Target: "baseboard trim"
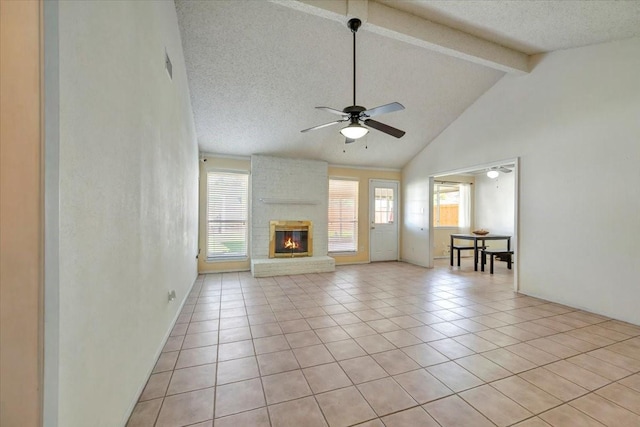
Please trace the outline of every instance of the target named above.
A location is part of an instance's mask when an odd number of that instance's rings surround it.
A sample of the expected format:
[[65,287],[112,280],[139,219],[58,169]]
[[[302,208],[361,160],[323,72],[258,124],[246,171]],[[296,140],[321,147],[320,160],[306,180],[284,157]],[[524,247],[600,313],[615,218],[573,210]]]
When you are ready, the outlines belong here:
[[337,261],[335,265],[337,267],[341,266],[354,265],[358,265],[369,264],[372,262],[368,261],[356,261],[354,262],[337,263]]
[[250,268],[242,268],[238,269],[231,269],[219,270],[203,271],[199,271],[198,273],[199,275],[214,274],[226,273],[243,272],[251,272]]

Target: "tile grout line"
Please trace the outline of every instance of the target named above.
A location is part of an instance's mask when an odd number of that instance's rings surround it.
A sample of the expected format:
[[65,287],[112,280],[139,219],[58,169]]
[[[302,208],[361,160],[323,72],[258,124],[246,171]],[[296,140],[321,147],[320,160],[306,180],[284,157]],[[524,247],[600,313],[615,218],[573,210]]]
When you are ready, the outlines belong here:
[[[270,287],[277,287],[280,291],[272,295],[271,298],[275,301],[283,297],[287,299],[289,304],[293,307],[291,310],[295,310],[305,322],[310,318],[318,316],[308,314],[303,311],[307,308],[312,308],[316,307],[323,311],[324,311],[323,307],[334,305],[339,305],[344,307],[345,304],[350,304],[349,302],[345,302],[345,297],[336,300],[326,289],[338,289],[345,290],[349,297],[369,307],[368,309],[359,310],[354,308],[352,309],[347,309],[346,313],[349,313],[359,318],[359,322],[368,326],[368,322],[363,320],[361,316],[357,316],[356,312],[371,309],[377,311],[377,309],[368,306],[367,302],[372,301],[379,301],[384,302],[385,299],[392,299],[396,301],[388,306],[392,308],[403,306],[401,305],[414,305],[418,307],[422,304],[429,302],[423,298],[428,295],[432,295],[437,292],[448,292],[454,297],[443,298],[434,301],[442,301],[461,298],[465,298],[463,290],[471,287],[469,286],[462,286],[461,283],[452,282],[452,284],[438,286],[427,283],[435,278],[431,277],[420,282],[411,282],[411,287],[421,286],[419,287],[430,286],[431,291],[423,291],[419,293],[413,292],[406,293],[404,289],[410,289],[410,285],[403,286],[401,290],[392,294],[388,294],[389,298],[382,298],[376,297],[370,298],[365,295],[373,296],[372,293],[388,293],[388,286],[381,287],[377,284],[373,285],[367,284],[366,286],[368,290],[367,292],[353,292],[353,290],[366,283],[359,279],[357,284],[349,283],[348,280],[342,281],[344,279],[335,280],[331,282],[319,280],[315,282],[311,281],[305,281],[302,287],[293,280],[293,286],[288,286],[275,280],[276,286],[267,286]],[[637,335],[633,335],[621,340],[614,340],[614,342],[606,345],[602,345],[574,336],[569,333],[574,331],[588,328],[593,326],[597,326],[617,332],[616,328],[609,328],[601,324],[604,324],[612,321],[612,319],[603,318],[598,321],[579,326],[573,326],[569,322],[565,325],[572,328],[565,331],[556,331],[556,333],[548,335],[539,335],[538,337],[527,340],[522,340],[507,334],[506,335],[516,339],[520,343],[527,343],[533,340],[555,336],[560,336],[564,334],[570,335],[574,339],[582,341],[596,347],[596,348],[588,350],[581,350],[568,346],[571,349],[579,353],[559,359],[541,365],[537,365],[533,368],[513,374],[505,378],[513,376],[518,376],[523,373],[561,361],[566,361],[579,368],[587,370],[595,375],[600,375],[588,369],[567,360],[580,355],[588,355],[589,352],[601,349],[631,340],[639,336]],[[462,305],[448,309],[442,306],[442,310],[447,310],[461,317],[458,320],[467,320],[474,321],[472,317],[468,317],[455,312],[454,309],[459,308],[469,307],[473,305],[485,305],[488,307],[493,308],[489,304],[493,305],[498,304],[502,301],[516,301],[521,298],[531,298],[526,296],[520,296],[517,294],[510,298],[500,297],[495,299],[475,298],[483,292],[477,292],[473,294],[474,299],[466,298],[468,301],[472,301],[474,304]],[[575,313],[578,314],[585,313],[587,316],[591,314],[582,310],[570,309],[571,310],[562,313],[558,312],[545,316],[534,318],[528,320],[523,318],[523,320],[519,322],[513,323],[506,322],[506,325],[502,326],[489,327],[485,330],[494,330],[501,333],[498,329],[503,327],[512,326],[517,328],[522,323],[534,322],[537,320],[564,316]],[[508,312],[520,309],[535,308],[533,307],[549,304],[556,304],[547,302],[532,297],[530,302],[539,302],[536,304],[529,303],[528,305],[516,306],[511,307],[508,309],[495,309],[495,312],[487,314],[480,314],[492,317],[491,314],[505,313],[514,317],[519,317]],[[417,314],[424,313],[430,313],[434,311],[440,311],[440,309],[431,311],[425,310],[418,312],[412,312],[402,311],[402,314],[383,314],[383,318],[379,320],[387,320],[396,323],[389,319],[394,317],[405,316],[413,317]],[[579,398],[596,392],[601,389],[628,377],[635,375],[634,370],[630,374],[617,380],[610,380],[607,378],[607,383],[593,390],[587,391],[587,393],[563,403],[567,403]],[[503,349],[534,364],[535,363],[511,351],[507,348],[510,345],[498,345],[496,349],[488,350],[481,352],[477,351],[470,347],[468,351],[472,351],[472,355],[478,355],[482,356],[486,353],[498,349]],[[429,343],[446,339],[451,339],[457,342],[455,339],[458,336],[470,334],[474,335],[477,332],[469,331],[462,327],[467,333],[456,335],[449,335],[445,334],[445,337],[438,340],[427,341],[423,341],[419,338],[423,344],[429,345]],[[245,314],[248,320],[249,314],[247,310],[246,299],[247,296],[243,288],[241,279],[239,279],[240,289],[243,296],[243,306],[245,310]],[[322,300],[322,294],[326,298],[327,296],[338,303],[334,304],[321,305],[317,303]],[[440,323],[447,323],[452,324],[457,319],[449,319],[451,320],[441,319],[443,321],[427,324],[420,320],[417,320],[424,325],[422,326],[427,326]],[[254,353],[254,357],[257,357],[254,337],[251,328],[251,324],[249,324],[250,337]],[[466,356],[451,358],[445,355],[448,360],[442,363],[447,363],[451,361],[455,363],[463,369],[467,370],[456,361]],[[254,288],[259,289],[264,298],[268,299],[264,286],[258,282],[256,287]],[[326,347],[327,343],[345,341],[348,339],[355,341],[354,337],[347,333],[351,337],[344,340],[332,341],[324,342],[322,339],[320,344]],[[218,346],[216,355],[216,368],[217,366],[219,353],[220,325],[218,325]],[[222,307],[222,286],[221,284],[220,292],[219,323],[220,323]],[[421,300],[417,303],[411,304],[408,302],[402,300],[416,297]],[[401,350],[407,346],[402,347],[392,342],[394,349],[389,351]],[[483,382],[483,385],[489,385],[504,378],[497,379],[493,381],[485,381],[480,378]],[[408,327],[404,327],[399,324],[395,324],[399,327],[398,331],[403,331],[407,332]],[[281,310],[276,309],[269,303],[270,313],[274,313]],[[315,304],[307,306],[302,305],[305,299],[306,299]],[[386,332],[382,331],[376,330],[375,336],[381,336],[387,338],[382,335]],[[498,290],[494,291],[490,287],[489,292],[497,295],[503,292]],[[425,370],[430,366],[436,366],[440,364],[434,364],[427,367],[420,366],[420,368],[414,371]],[[311,330],[314,334],[318,338],[317,329],[326,329],[324,328],[312,328]],[[261,380],[263,395],[266,405],[266,393],[264,389],[264,385]],[[622,353],[618,353],[614,348],[608,351],[613,351],[623,357],[629,357]],[[388,375],[386,378],[391,378],[395,381],[393,377],[386,369],[382,368]],[[577,321],[583,321],[577,317],[579,316],[567,316]],[[339,324],[336,326],[345,332],[344,328],[345,324]],[[366,355],[371,356],[382,352],[369,353],[368,351],[365,351]],[[552,373],[574,384],[572,381],[558,374]],[[174,365],[171,375],[170,382],[177,367]],[[493,363],[505,369],[501,364],[490,359],[489,359]],[[538,334],[520,327],[524,331],[533,334]],[[276,317],[276,322],[268,322],[280,324],[280,321]],[[215,401],[216,397],[214,393],[214,416],[215,414]],[[462,390],[460,393],[477,387],[473,387],[468,389]],[[326,315],[332,318],[332,315],[325,311]],[[184,341],[183,337],[183,343],[179,351],[178,356],[179,357]],[[467,347],[463,344],[458,342],[459,346]],[[189,325],[194,321],[190,318]],[[366,402],[366,399],[360,392],[360,394]],[[451,286],[457,286],[456,288],[450,289]],[[260,381],[263,376],[260,372]],[[597,336],[601,334],[591,333]],[[164,405],[164,397],[161,407]],[[496,285],[489,284],[487,286],[494,286]],[[313,397],[317,395],[312,392]],[[274,353],[272,352],[268,352],[264,354]],[[295,293],[291,294],[292,289]],[[346,361],[353,358],[347,358]],[[318,404],[317,399],[315,399],[317,405]],[[556,407],[554,407],[547,410],[548,411]],[[379,309],[385,307],[377,307]],[[216,380],[215,386],[217,386],[217,382]],[[533,383],[532,386],[537,387]],[[400,388],[404,389],[400,384]],[[295,297],[292,300],[291,296]],[[197,305],[197,300],[194,306]],[[285,335],[284,330],[282,335]],[[619,333],[625,335],[624,333],[620,332]],[[357,388],[357,385],[352,385]],[[549,326],[539,325],[545,327]],[[303,369],[299,366],[300,370]],[[351,279],[355,279],[353,276]],[[369,321],[375,321],[375,319]],[[193,317],[193,312],[191,314]],[[185,336],[187,335],[185,331]],[[560,345],[564,344],[558,343]],[[537,349],[543,351],[545,350]],[[453,394],[458,395],[458,393]]]

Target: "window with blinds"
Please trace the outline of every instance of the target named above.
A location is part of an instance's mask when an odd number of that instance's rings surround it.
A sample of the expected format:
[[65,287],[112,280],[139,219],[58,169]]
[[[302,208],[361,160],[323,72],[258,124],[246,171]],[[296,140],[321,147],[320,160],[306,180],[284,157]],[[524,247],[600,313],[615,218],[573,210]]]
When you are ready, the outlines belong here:
[[358,220],[358,190],[359,182],[355,180],[341,179],[329,179],[328,238],[328,252],[357,252]]
[[249,174],[243,172],[209,171],[207,175],[207,228],[206,239],[207,259],[213,259],[239,257],[247,257],[248,225],[248,188]]

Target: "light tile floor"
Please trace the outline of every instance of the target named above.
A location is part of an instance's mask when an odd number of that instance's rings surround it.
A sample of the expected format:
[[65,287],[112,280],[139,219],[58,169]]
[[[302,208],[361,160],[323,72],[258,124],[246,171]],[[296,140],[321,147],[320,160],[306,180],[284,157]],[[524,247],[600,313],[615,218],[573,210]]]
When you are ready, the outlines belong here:
[[449,267],[447,260],[438,260],[433,270],[395,262],[339,267],[332,273],[254,279],[249,273],[207,274],[198,278],[128,423],[128,427],[155,426],[241,427],[280,426],[476,426],[640,426],[640,327],[512,292],[512,273],[498,262],[495,275],[473,271],[467,258],[461,267]]

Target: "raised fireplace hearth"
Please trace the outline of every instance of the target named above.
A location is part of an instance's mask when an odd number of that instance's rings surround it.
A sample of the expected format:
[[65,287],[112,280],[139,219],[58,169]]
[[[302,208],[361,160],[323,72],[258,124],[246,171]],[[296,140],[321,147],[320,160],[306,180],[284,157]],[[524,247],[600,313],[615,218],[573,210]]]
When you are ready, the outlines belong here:
[[282,258],[309,257],[313,255],[313,226],[311,221],[270,221],[270,233],[269,258]]

